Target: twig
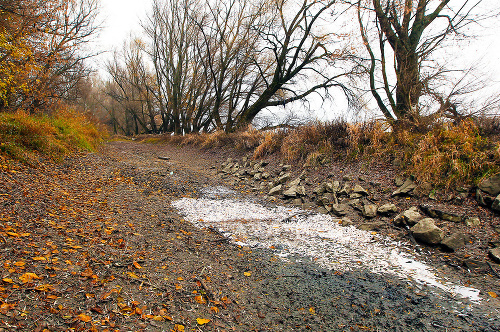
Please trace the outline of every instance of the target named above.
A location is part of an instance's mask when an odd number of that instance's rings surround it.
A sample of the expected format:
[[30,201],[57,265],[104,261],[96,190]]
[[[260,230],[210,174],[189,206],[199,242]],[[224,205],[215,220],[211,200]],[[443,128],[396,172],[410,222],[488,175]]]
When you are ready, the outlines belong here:
[[168,157],[158,156],[158,159],[163,160],[170,160],[170,157]]
[[200,283],[201,287],[204,289],[206,297],[211,301],[214,301],[214,297],[213,293],[208,287],[203,280],[199,278],[195,278],[196,281]]
[[487,263],[488,265],[495,275],[499,278],[500,278],[500,275],[499,274],[488,261]]

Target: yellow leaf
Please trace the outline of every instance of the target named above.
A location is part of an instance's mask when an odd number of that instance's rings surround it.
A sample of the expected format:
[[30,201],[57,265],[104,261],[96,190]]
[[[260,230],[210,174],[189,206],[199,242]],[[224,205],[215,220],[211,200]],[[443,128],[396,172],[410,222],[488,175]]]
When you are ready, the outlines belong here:
[[40,285],[35,288],[36,290],[45,292],[53,289],[53,286],[49,284],[43,284],[45,285]]
[[210,319],[197,318],[196,320],[199,325],[203,325],[208,323],[209,321],[210,323]]
[[139,277],[135,274],[132,272],[127,272],[127,273],[130,277],[134,279],[138,279]]
[[10,278],[3,278],[2,280],[7,283],[13,283],[13,280]]
[[6,232],[7,235],[14,237],[19,237],[20,235],[18,233],[12,232]]
[[26,283],[30,282],[34,279],[42,279],[42,278],[38,276],[34,273],[26,273],[19,277],[19,279],[24,283]]
[[46,260],[46,258],[42,256],[37,256],[39,257],[32,257],[33,260],[38,261],[42,261]]
[[197,301],[200,304],[205,304],[206,302],[206,301],[203,297],[202,295],[199,295],[195,296],[196,303]]
[[251,276],[251,272],[244,272],[244,276],[248,277]]
[[488,292],[489,295],[493,298],[497,298],[497,294],[494,292]]
[[17,261],[19,262],[15,262],[14,265],[20,267],[21,267],[25,266],[25,262],[23,261]]
[[79,319],[84,322],[89,322],[91,319],[91,317],[82,313],[83,314],[81,314],[77,316],[78,318]]
[[309,311],[311,314],[315,314],[315,310],[312,306],[311,308],[310,306]]
[[154,315],[153,320],[158,321],[162,321],[165,319],[161,316],[155,316]]
[[175,324],[175,331],[179,332],[183,332],[185,331],[185,327],[184,326],[179,324]]

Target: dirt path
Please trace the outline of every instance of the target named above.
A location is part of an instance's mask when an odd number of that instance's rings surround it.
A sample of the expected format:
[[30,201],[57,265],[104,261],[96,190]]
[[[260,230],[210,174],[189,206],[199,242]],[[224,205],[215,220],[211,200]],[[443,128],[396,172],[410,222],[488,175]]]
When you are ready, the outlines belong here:
[[304,258],[283,260],[269,250],[260,250],[234,245],[214,230],[197,228],[183,219],[171,205],[172,201],[184,197],[198,197],[202,188],[221,185],[213,168],[225,157],[201,154],[194,150],[129,142],[114,142],[106,145],[102,154],[86,154],[68,159],[65,163],[36,170],[20,166],[5,168],[0,173],[0,257],[3,267],[1,279],[0,331],[64,331],[68,330],[123,331],[440,331],[453,330],[476,331],[499,331],[500,321],[496,304],[471,305],[425,287],[419,287],[388,275],[379,275],[362,271],[340,272],[327,270]]

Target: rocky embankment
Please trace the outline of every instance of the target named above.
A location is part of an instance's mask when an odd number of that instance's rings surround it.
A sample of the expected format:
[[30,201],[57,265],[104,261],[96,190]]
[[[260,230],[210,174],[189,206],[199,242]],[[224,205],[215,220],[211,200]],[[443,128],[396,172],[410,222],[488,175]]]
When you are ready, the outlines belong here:
[[500,245],[499,241],[500,225],[498,216],[494,211],[500,211],[500,173],[482,181],[477,188],[458,188],[453,194],[440,192],[427,183],[417,183],[413,177],[404,178],[393,173],[381,176],[374,170],[360,171],[362,167],[345,170],[340,167],[286,165],[264,160],[257,161],[244,157],[238,160],[229,158],[219,168],[219,175],[231,185],[244,187],[266,195],[268,199],[335,216],[341,225],[353,225],[366,231],[379,231],[397,238],[405,238],[414,244],[416,249],[421,245],[445,254],[449,258],[449,252],[455,253],[454,258],[469,269],[474,266],[477,271],[479,265],[486,269],[485,264],[490,268],[489,273],[498,275],[498,266],[493,263],[500,263]]

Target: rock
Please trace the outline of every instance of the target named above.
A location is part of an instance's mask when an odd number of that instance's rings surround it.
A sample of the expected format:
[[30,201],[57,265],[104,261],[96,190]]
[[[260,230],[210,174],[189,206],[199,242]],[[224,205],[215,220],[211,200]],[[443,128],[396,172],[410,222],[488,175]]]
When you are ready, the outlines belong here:
[[405,178],[401,176],[396,176],[396,178],[394,180],[394,184],[398,187],[402,186],[404,184],[405,180]]
[[427,196],[432,192],[433,188],[431,184],[427,182],[422,182],[424,183],[420,183],[414,190],[414,193],[419,196]]
[[349,198],[354,199],[358,199],[363,197],[363,195],[358,193],[351,193],[349,196]]
[[364,188],[357,184],[357,186],[356,184],[352,190],[353,193],[359,194],[363,196],[368,196],[369,194]]
[[262,175],[262,179],[268,179],[270,176],[271,175],[267,172],[263,172]]
[[417,185],[410,176],[403,184],[402,186],[401,186],[395,191],[392,193],[393,198],[394,196],[403,195],[410,195],[417,186]]
[[302,206],[302,202],[303,203],[301,198],[297,198],[293,200],[292,203],[297,206]]
[[290,180],[291,175],[290,173],[286,173],[284,174],[277,179],[279,180],[277,180],[279,184],[283,184]]
[[391,203],[388,203],[378,207],[377,212],[381,214],[386,214],[395,213],[397,212],[397,208],[395,204]]
[[280,184],[274,187],[270,190],[268,195],[270,196],[274,196],[281,195],[283,191],[282,185]]
[[398,215],[394,220],[394,224],[397,226],[402,226],[406,224],[407,225],[411,227],[420,221],[423,217],[420,213],[417,207],[413,207],[409,209]]
[[465,246],[465,245],[468,240],[467,236],[462,233],[458,232],[455,232],[441,241],[441,245],[446,249],[450,250],[451,251],[455,251]]
[[346,215],[348,211],[348,206],[345,204],[333,204],[332,207],[332,212],[337,215],[340,216]]
[[350,191],[350,187],[348,183],[345,183],[341,190],[337,193],[340,195],[350,196],[349,195]]
[[300,185],[300,184],[302,180],[299,176],[298,178],[297,178],[289,183],[288,185],[291,187],[297,186]]
[[495,199],[482,191],[478,189],[476,191],[476,199],[479,205],[491,207]]
[[495,232],[500,233],[500,226],[495,226],[493,227],[495,231]]
[[328,214],[329,212],[326,208],[322,207],[319,207],[317,211],[320,213],[324,214]]
[[346,175],[344,176],[343,177],[343,181],[347,182],[352,181],[353,177],[350,175]]
[[444,234],[442,230],[434,224],[434,219],[430,218],[425,218],[421,220],[410,229],[416,239],[428,244],[436,244],[440,243],[443,239]]
[[377,205],[373,204],[365,204],[362,209],[362,213],[365,218],[374,218],[377,214],[377,209],[378,209]]
[[282,167],[282,171],[286,172],[290,170],[292,167],[292,165],[290,165],[286,164],[288,165],[283,165]]
[[498,195],[494,200],[491,206],[491,208],[495,211],[500,211],[500,195]]
[[360,224],[357,228],[361,230],[368,231],[374,231],[383,228],[384,224],[383,222],[374,222],[370,223],[366,223]]
[[353,222],[351,221],[352,220],[346,217],[345,217],[341,219],[341,225],[344,226],[348,226],[353,225]]
[[317,186],[317,187],[313,189],[313,193],[314,193],[318,196],[320,196],[326,192],[326,187],[325,183],[323,183]]
[[481,223],[480,219],[477,217],[469,217],[465,219],[465,221],[466,225],[470,227],[476,227],[480,225]]
[[284,196],[289,197],[296,197],[300,195],[301,196],[305,196],[305,188],[302,186],[295,185],[283,192],[283,194]]
[[478,188],[487,193],[493,196],[496,196],[500,194],[500,173],[497,173],[492,176],[483,180],[479,183]]
[[442,210],[443,209],[436,208],[426,205],[421,205],[420,208],[428,215],[433,218],[438,218],[443,220],[457,223],[462,221],[462,216],[460,216],[454,213]]
[[489,255],[493,261],[497,262],[495,263],[500,263],[500,248],[494,248],[489,250]]
[[262,179],[262,173],[256,173],[253,177],[254,180],[259,181]]

